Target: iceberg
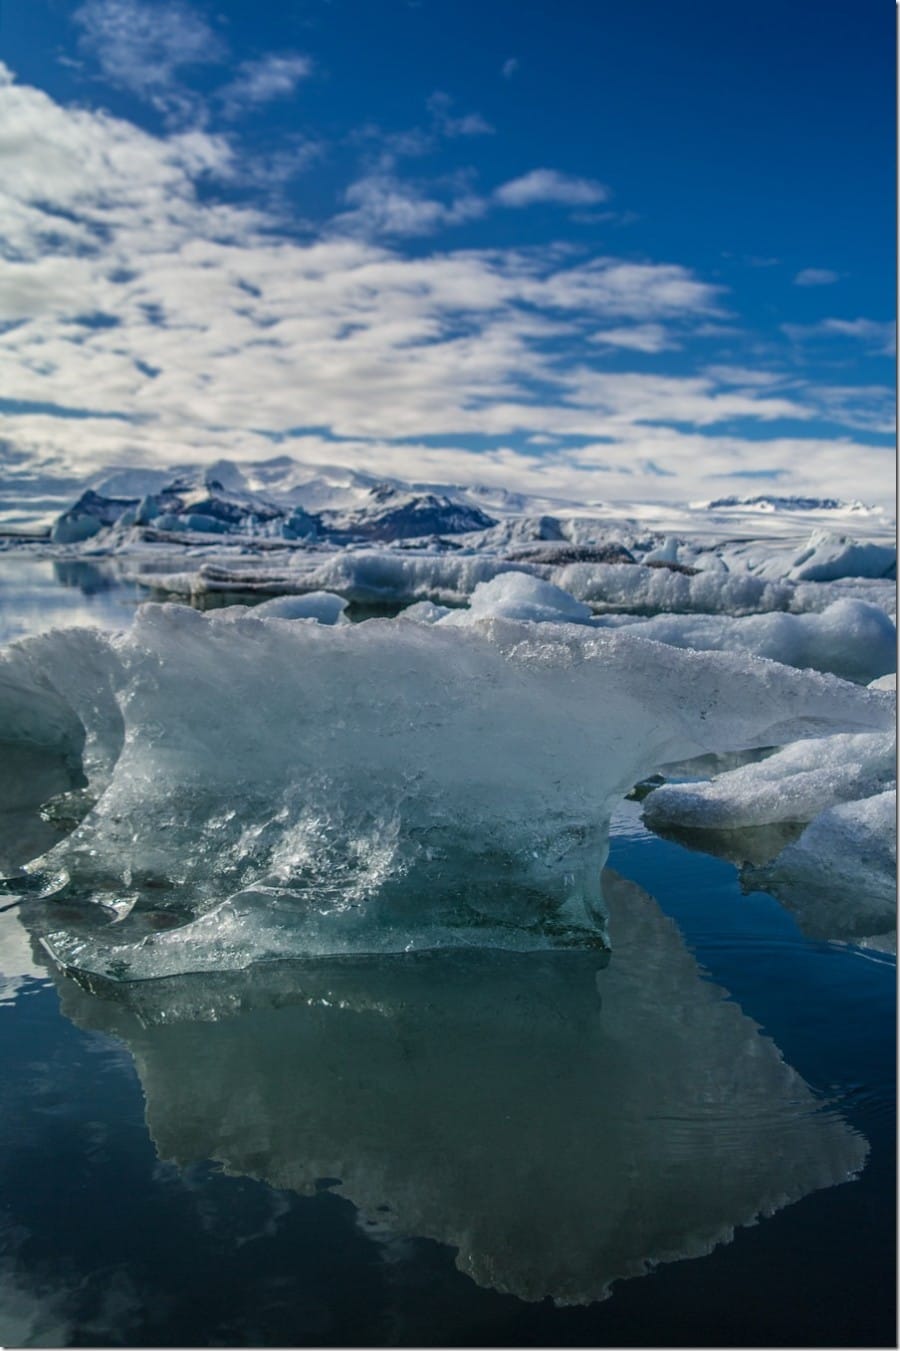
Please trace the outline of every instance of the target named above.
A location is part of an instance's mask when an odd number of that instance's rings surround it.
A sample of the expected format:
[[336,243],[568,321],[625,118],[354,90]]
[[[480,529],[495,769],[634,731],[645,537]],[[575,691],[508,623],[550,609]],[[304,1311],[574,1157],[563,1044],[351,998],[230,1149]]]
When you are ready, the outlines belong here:
[[[356,606],[399,608],[423,601],[462,608],[478,586],[503,575],[518,574],[550,582],[599,615],[638,617],[669,615],[754,616],[773,612],[818,613],[842,600],[866,603],[884,613],[895,610],[895,586],[886,580],[839,584],[768,581],[745,570],[733,571],[708,565],[701,570],[667,563],[561,562],[562,549],[504,557],[471,548],[407,550],[397,548],[329,548],[288,550],[279,542],[279,561],[241,553],[198,561],[192,570],[160,570],[140,565],[129,579],[167,596],[179,596],[201,602],[212,595],[241,592],[262,597],[322,590],[341,595]],[[183,535],[184,542],[196,546],[203,537]],[[794,644],[804,645],[798,629]],[[266,549],[275,550],[275,541],[267,541]]]
[[523,953],[462,951],[272,964],[249,973],[222,973],[129,985],[55,975],[64,1012],[80,1025],[118,1037],[131,1051],[143,1088],[147,1124],[160,1159],[180,1167],[213,1158],[228,1172],[306,1195],[328,1186],[357,1206],[364,1234],[428,1238],[456,1248],[455,1265],[480,1285],[528,1300],[574,1305],[605,1298],[617,1280],[642,1276],[659,1264],[701,1256],[732,1240],[737,1226],[751,1225],[815,1191],[851,1181],[865,1165],[868,1145],[783,1059],[777,1047],[723,990],[706,979],[673,924],[637,886],[607,872],[604,879],[615,952],[605,968],[591,952]]
[[469,554],[435,554],[413,555],[384,551],[359,551],[332,554],[307,573],[295,573],[295,579],[301,583],[297,589],[315,588],[335,592],[360,605],[390,604],[397,607],[420,601],[452,606],[462,606],[478,585],[510,572],[535,572],[530,567],[483,555]]
[[790,582],[765,580],[748,572],[725,573],[711,570],[691,572],[666,566],[653,567],[643,565],[574,563],[554,571],[552,579],[556,585],[599,611],[645,614],[665,612],[750,614],[790,609],[794,596],[794,587]]
[[567,623],[586,624],[592,621],[592,609],[552,583],[522,573],[506,572],[487,582],[476,584],[467,609],[451,611],[440,621],[450,625],[468,625],[481,619],[495,617],[533,623]]
[[77,804],[55,803],[57,816],[83,817],[56,846],[27,864],[28,886],[47,896],[47,940],[61,961],[129,979],[247,964],[276,955],[428,949],[449,944],[522,948],[607,944],[599,874],[606,857],[610,811],[638,779],[665,763],[711,751],[764,746],[840,731],[883,733],[893,725],[893,695],[731,653],[696,653],[589,626],[475,617],[465,627],[382,619],[351,625],[298,622],[246,612],[221,620],[183,606],[149,604],[123,634],[63,630],[13,645],[0,655],[4,700],[0,740],[52,754],[88,781]]
[[346,622],[345,612],[349,602],[344,598],[325,591],[314,591],[301,594],[276,597],[253,606],[239,605],[226,606],[212,612],[211,618],[217,621],[237,619],[251,611],[258,618],[274,618],[288,620],[308,620],[323,624],[333,624]]
[[483,555],[442,553],[410,554],[385,550],[344,550],[296,555],[279,567],[250,558],[201,563],[194,571],[161,572],[145,571],[133,573],[133,580],[160,593],[193,599],[236,592],[261,596],[299,595],[322,591],[338,595],[357,606],[399,608],[423,601],[461,607],[478,584],[509,572],[535,573],[536,569]]
[[873,542],[861,542],[851,537],[820,529],[812,532],[805,544],[791,555],[775,554],[773,558],[758,569],[759,575],[772,576],[777,567],[779,574],[796,581],[828,582],[844,578],[892,578],[896,576],[896,546]]

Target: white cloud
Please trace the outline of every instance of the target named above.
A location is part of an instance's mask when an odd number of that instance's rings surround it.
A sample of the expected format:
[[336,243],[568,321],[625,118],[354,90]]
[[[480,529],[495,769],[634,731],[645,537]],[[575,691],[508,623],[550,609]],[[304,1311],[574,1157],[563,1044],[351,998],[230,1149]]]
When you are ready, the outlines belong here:
[[312,74],[313,63],[310,57],[296,53],[273,53],[254,60],[248,60],[238,65],[235,77],[217,92],[227,116],[237,116],[249,107],[256,107],[272,101],[292,97],[298,84]]
[[877,354],[884,355],[894,355],[896,348],[896,324],[889,321],[879,321],[863,318],[849,320],[838,318],[825,318],[817,323],[809,325],[783,324],[782,329],[789,338],[800,342],[812,339],[841,337],[858,341]]
[[797,401],[782,397],[767,397],[755,391],[722,390],[708,377],[677,377],[629,373],[609,373],[579,367],[565,376],[569,402],[605,417],[613,424],[672,423],[704,427],[739,418],[748,418],[764,421],[783,418],[805,421],[812,417],[812,410]]
[[477,112],[460,115],[451,114],[452,100],[445,92],[437,91],[428,98],[427,106],[439,134],[449,138],[489,135],[494,134],[495,128]]
[[344,195],[351,209],[336,218],[334,223],[337,228],[370,237],[426,235],[446,226],[455,225],[481,216],[487,207],[484,200],[471,193],[464,192],[447,202],[426,195],[422,189],[390,172],[373,172],[352,184]]
[[894,389],[887,386],[830,386],[809,388],[808,398],[821,409],[822,416],[854,430],[888,436],[895,432],[896,402]]
[[753,367],[734,366],[726,364],[714,365],[706,366],[703,373],[722,385],[766,388],[782,384],[788,378],[782,374]]
[[494,197],[503,206],[517,208],[543,203],[573,206],[587,206],[607,200],[609,193],[607,188],[595,180],[567,175],[551,169],[539,168],[504,184],[495,190]]
[[180,0],[159,0],[151,5],[135,0],[84,0],[72,16],[81,31],[80,46],[97,60],[104,77],[110,84],[125,89],[155,106],[170,117],[183,119],[198,112],[198,100],[179,82],[178,73],[185,67],[221,62],[226,57],[226,48],[221,39],[194,8]]
[[521,65],[517,57],[509,57],[503,63],[501,69],[501,73],[504,79],[508,80],[512,78]]
[[802,286],[815,286],[832,284],[840,280],[840,274],[829,269],[819,268],[806,268],[797,273],[794,279],[794,284]]
[[[6,420],[12,451],[79,469],[117,462],[154,463],[232,457],[262,459],[282,449],[309,461],[334,461],[405,477],[485,481],[585,498],[596,495],[600,470],[605,494],[708,496],[706,477],[781,463],[792,490],[806,491],[812,477],[836,494],[853,478],[852,496],[865,495],[866,475],[885,477],[889,456],[871,447],[816,438],[770,441],[698,433],[735,419],[808,421],[827,405],[832,419],[882,419],[879,401],[778,388],[711,368],[701,376],[610,374],[590,338],[599,332],[656,350],[665,337],[722,315],[722,292],[680,265],[585,256],[570,247],[401,252],[334,229],[302,241],[260,210],[214,202],[196,191],[201,180],[239,173],[229,141],[197,131],[156,137],[104,114],[61,107],[40,91],[0,80],[0,205],[10,240],[0,262],[0,290],[9,324],[0,334],[0,395],[26,407]],[[350,205],[395,230],[433,228],[436,217],[484,209],[460,190],[443,202],[384,173],[358,183]],[[458,446],[463,437],[482,437],[490,448],[478,453]],[[526,440],[562,448],[527,454],[515,447]],[[76,410],[78,418],[26,411],[29,406]],[[297,431],[327,427],[328,436]],[[651,464],[676,476],[660,479]]]
[[593,343],[648,353],[654,353],[680,346],[661,324],[646,323],[627,327],[602,330],[594,334],[589,341]]
[[654,321],[675,317],[716,315],[722,313],[719,308],[720,288],[700,281],[687,269],[678,265],[622,262],[613,258],[596,258],[572,267],[560,266],[544,281],[531,287],[529,293],[537,303],[564,309],[579,309],[599,316]]

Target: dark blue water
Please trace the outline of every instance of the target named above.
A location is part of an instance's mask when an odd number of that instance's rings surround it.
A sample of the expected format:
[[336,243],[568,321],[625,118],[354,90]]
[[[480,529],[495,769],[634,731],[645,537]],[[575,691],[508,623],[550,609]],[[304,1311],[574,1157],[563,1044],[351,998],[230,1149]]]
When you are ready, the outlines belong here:
[[[624,804],[611,847],[611,866],[644,889],[641,926],[621,934],[608,970],[546,965],[539,972],[547,1000],[536,1008],[520,991],[517,972],[433,972],[353,974],[343,1023],[330,1007],[297,1008],[280,993],[218,1021],[156,1026],[160,1000],[135,1009],[83,992],[45,966],[19,906],[0,914],[0,968],[10,976],[0,1011],[0,1338],[8,1345],[339,1345],[833,1346],[895,1345],[895,969],[891,957],[849,945],[808,939],[774,898],[741,893],[732,865],[644,833],[637,804]],[[826,1121],[848,1158],[863,1136],[870,1154],[858,1179],[816,1189],[699,1257],[664,1262],[647,1274],[615,1282],[607,1300],[565,1307],[488,1288],[553,1268],[555,1253],[578,1252],[575,1213],[569,1226],[564,1196],[576,1158],[589,1193],[605,1170],[643,1169],[657,1189],[629,1191],[652,1211],[678,1153],[655,1175],[651,1141],[681,1132],[695,1192],[660,1203],[678,1244],[697,1229],[704,1204],[727,1221],[732,1180],[750,1154],[779,1178],[802,1172],[804,1131],[815,1151]],[[32,629],[71,598],[72,619],[119,623],[133,597],[121,590],[62,588],[47,565],[34,564],[28,590]],[[762,1055],[775,1086],[771,1113],[742,1121],[744,1098],[729,1105],[731,1046],[736,1057]],[[456,1266],[468,1221],[495,1242],[479,1249],[478,1284]],[[485,1096],[485,1153],[463,1129],[479,1112],[466,1065]],[[781,1082],[776,1049],[812,1090],[799,1106]],[[387,1024],[364,1019],[365,995],[403,1013]],[[735,1005],[733,1030],[709,1036],[722,1002]],[[345,1023],[355,1018],[370,1050],[355,1059]],[[398,1232],[395,1214],[419,1215],[422,1231]],[[671,1076],[652,1042],[671,1036]],[[490,1210],[506,1206],[516,1221],[495,1228]],[[687,1079],[692,1114],[674,1110]],[[296,1176],[313,1180],[306,1195],[287,1183]],[[588,976],[601,994],[596,1011],[587,996]],[[709,1169],[691,1151],[699,1140],[708,1151]],[[6,623],[19,633],[21,617],[6,608]],[[342,1173],[315,1174],[325,1157]],[[421,1236],[454,1231],[456,1244]],[[626,1208],[609,1241],[630,1221]],[[445,1127],[457,1110],[460,1135]],[[605,1076],[605,1097],[589,1075]],[[449,1002],[459,982],[459,1014]]]

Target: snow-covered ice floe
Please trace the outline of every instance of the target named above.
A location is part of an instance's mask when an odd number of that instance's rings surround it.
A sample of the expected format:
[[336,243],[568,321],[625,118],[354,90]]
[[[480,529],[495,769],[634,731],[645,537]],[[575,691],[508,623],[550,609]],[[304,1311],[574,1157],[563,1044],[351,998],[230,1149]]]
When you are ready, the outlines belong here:
[[851,536],[821,529],[812,531],[807,540],[798,548],[769,548],[761,551],[759,545],[746,545],[724,551],[724,556],[733,563],[739,558],[751,565],[757,575],[766,578],[786,578],[793,581],[830,582],[845,578],[878,579],[896,577],[896,545],[884,542],[860,541]]
[[[345,626],[245,613],[216,618],[179,605],[146,605],[122,635],[65,629],[13,644],[0,657],[0,738],[51,778],[18,805],[19,812],[84,819],[54,847],[26,865],[31,886],[56,899],[46,913],[67,916],[48,943],[62,962],[131,978],[247,964],[273,955],[423,949],[450,944],[523,948],[560,944],[607,944],[598,875],[606,857],[609,811],[633,784],[660,764],[710,751],[777,744],[835,732],[888,732],[893,721],[893,695],[731,653],[697,653],[583,625],[472,618],[466,626],[383,619]],[[100,917],[117,922],[98,934]]]
[[64,1013],[83,1026],[114,1035],[128,1046],[141,1079],[148,1127],[160,1158],[183,1168],[198,1160],[215,1159],[229,1172],[309,1195],[327,1184],[357,1207],[363,1231],[401,1258],[403,1241],[415,1235],[453,1246],[457,1266],[479,1284],[527,1300],[577,1304],[605,1298],[618,1279],[641,1276],[658,1264],[699,1256],[733,1240],[736,1227],[753,1224],[816,1190],[850,1181],[864,1167],[868,1145],[783,1059],[776,1045],[699,968],[670,919],[635,885],[605,874],[614,955],[604,967],[594,953],[462,951],[274,963],[247,973],[208,974],[123,985],[82,976],[77,983],[57,975]]
[[668,783],[655,790],[646,800],[643,813],[649,825],[732,829],[783,822],[807,822],[827,807],[879,793],[894,783],[896,774],[896,738],[893,732],[832,736],[789,744],[766,759],[725,772],[705,783]]
[[[651,829],[729,858],[741,866],[741,885],[747,890],[764,888],[793,910],[804,930],[816,937],[856,940],[887,935],[896,928],[896,733],[892,730],[881,733],[833,735],[787,745],[764,759],[719,773],[707,782],[667,782],[650,793],[644,804],[644,820]],[[896,674],[872,680],[870,687],[896,697]]]
[[771,582],[748,573],[731,573],[706,571],[690,574],[669,568],[638,565],[575,563],[556,570],[553,579],[560,587],[599,610],[647,613],[663,612],[748,614],[790,609],[796,592],[790,583],[781,581]]
[[676,646],[704,650],[743,651],[793,666],[829,672],[864,684],[894,671],[897,659],[897,632],[894,624],[882,609],[863,600],[837,599],[820,613],[798,614],[770,614],[735,617],[727,616],[660,615],[645,619],[626,620],[637,634]]

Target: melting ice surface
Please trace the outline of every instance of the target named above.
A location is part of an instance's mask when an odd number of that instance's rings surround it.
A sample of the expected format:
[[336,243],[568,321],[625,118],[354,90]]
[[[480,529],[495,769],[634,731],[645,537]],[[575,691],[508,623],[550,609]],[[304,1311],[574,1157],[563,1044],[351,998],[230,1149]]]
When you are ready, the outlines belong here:
[[[52,812],[88,813],[62,841],[27,866],[33,884],[55,902],[47,907],[48,945],[63,963],[127,980],[232,966],[278,955],[420,950],[449,945],[527,949],[555,945],[607,945],[599,875],[606,856],[610,810],[634,782],[661,764],[710,751],[774,745],[831,732],[876,732],[893,722],[893,694],[734,653],[698,653],[648,641],[629,632],[471,615],[466,626],[381,620],[346,626],[249,613],[205,615],[182,606],[148,605],[122,635],[61,630],[10,646],[0,669],[0,726],[11,755],[32,764],[30,799],[15,804],[25,816],[53,796]],[[97,918],[117,921],[97,933]]]
[[605,875],[614,953],[607,964],[591,952],[448,951],[267,964],[249,973],[222,972],[122,985],[80,974],[83,987],[59,977],[64,1010],[77,1021],[121,1038],[134,1056],[145,1098],[147,1123],[161,1159],[185,1166],[204,1157],[281,1189],[313,1193],[325,1178],[367,1216],[367,1230],[383,1237],[421,1235],[456,1247],[456,1264],[479,1284],[529,1300],[585,1303],[606,1297],[614,1280],[643,1274],[655,1264],[704,1255],[746,1226],[813,1192],[852,1179],[864,1165],[868,1147],[783,1060],[775,1044],[701,972],[673,925],[649,895],[614,874]]

